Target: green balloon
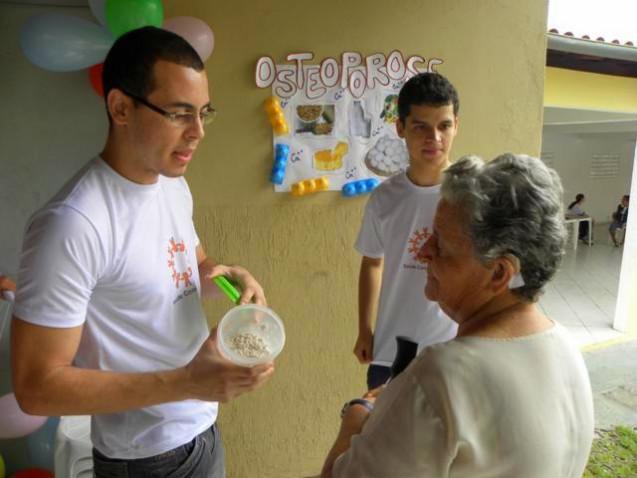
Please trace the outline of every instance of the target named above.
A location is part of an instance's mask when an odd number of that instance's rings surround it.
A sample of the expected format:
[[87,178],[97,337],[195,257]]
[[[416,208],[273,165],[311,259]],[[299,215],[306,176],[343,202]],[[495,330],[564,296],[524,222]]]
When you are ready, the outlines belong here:
[[160,0],[107,0],[105,9],[107,25],[112,35],[116,38],[129,31],[146,26],[151,26],[160,27],[163,23],[163,6]]

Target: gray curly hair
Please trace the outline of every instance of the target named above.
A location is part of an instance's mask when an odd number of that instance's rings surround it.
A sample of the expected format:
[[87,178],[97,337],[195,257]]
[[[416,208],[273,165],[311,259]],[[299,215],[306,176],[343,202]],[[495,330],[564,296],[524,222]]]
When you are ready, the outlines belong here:
[[546,283],[553,277],[563,257],[566,239],[562,201],[563,190],[558,174],[538,159],[524,155],[504,154],[487,163],[477,156],[465,156],[453,164],[445,171],[441,191],[442,198],[448,202],[459,206],[465,213],[466,226],[478,260],[485,264],[500,256],[513,255],[519,260],[524,286],[512,289],[512,293],[527,301],[537,301]]

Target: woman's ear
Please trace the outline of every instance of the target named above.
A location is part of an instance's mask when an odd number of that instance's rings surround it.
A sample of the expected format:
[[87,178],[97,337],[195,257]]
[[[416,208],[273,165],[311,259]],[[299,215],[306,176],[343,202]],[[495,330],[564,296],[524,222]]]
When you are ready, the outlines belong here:
[[515,258],[511,258],[507,256],[503,256],[494,260],[492,264],[492,274],[490,284],[490,288],[493,293],[497,295],[504,291],[509,289],[510,280],[519,272],[519,261]]

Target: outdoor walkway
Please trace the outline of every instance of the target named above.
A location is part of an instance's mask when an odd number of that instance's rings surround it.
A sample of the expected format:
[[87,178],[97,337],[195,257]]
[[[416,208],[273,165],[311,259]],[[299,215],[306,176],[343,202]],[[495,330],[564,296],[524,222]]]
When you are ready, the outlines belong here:
[[540,307],[546,315],[562,324],[571,332],[573,338],[580,347],[625,338],[624,334],[612,329],[614,319],[623,249],[612,246],[608,237],[607,225],[597,225],[595,229],[595,245],[591,246],[580,243],[575,251],[568,249],[559,271],[547,287],[539,302]]
[[584,355],[593,390],[596,428],[608,429],[616,425],[623,425],[637,427],[637,339],[627,342],[586,351]]

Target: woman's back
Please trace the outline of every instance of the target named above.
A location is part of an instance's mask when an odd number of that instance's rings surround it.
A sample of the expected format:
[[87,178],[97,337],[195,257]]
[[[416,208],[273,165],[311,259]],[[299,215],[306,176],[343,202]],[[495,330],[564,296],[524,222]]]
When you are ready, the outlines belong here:
[[[464,337],[425,349],[407,370],[387,387],[377,402],[376,408],[360,436],[353,439],[352,447],[337,468],[346,476],[382,477],[491,478],[581,478],[592,443],[594,424],[592,398],[588,375],[581,355],[561,326],[556,325],[547,331],[515,339],[496,339]],[[346,463],[354,456],[357,467],[347,468]]]
[[587,462],[594,431],[593,403],[588,373],[580,353],[567,336],[568,332],[557,325],[547,331],[521,338],[504,340],[467,337],[456,339],[456,350],[450,349],[441,356],[441,372],[445,375],[452,412],[451,423],[457,437],[457,453],[450,470],[450,477],[478,477],[482,476],[562,478],[581,477]]

